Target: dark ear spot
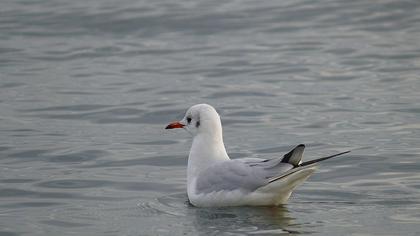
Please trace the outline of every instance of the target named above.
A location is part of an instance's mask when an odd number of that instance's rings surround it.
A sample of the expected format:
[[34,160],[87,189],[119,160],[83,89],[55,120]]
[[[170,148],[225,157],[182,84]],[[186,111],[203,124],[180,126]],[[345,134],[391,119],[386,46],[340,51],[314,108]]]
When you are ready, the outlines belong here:
[[196,127],[197,129],[200,125],[200,121],[197,121],[196,123]]

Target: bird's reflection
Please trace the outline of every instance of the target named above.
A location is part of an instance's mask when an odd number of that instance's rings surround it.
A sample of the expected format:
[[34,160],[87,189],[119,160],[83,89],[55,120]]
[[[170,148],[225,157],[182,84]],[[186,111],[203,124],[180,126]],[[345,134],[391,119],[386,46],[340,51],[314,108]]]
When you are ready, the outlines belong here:
[[221,233],[240,233],[244,234],[251,233],[265,233],[282,234],[299,233],[299,225],[291,215],[286,206],[268,207],[238,207],[216,208],[197,208],[190,205],[189,210],[193,219],[191,219],[197,231],[205,235],[217,235]]

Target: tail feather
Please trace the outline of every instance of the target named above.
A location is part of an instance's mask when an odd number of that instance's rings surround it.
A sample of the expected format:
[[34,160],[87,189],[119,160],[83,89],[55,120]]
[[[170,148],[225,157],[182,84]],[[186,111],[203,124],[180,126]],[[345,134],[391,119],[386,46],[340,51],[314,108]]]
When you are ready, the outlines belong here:
[[[311,169],[313,173],[313,171],[316,166],[316,163],[335,157],[345,154],[350,152],[351,151],[347,151],[329,156],[316,159],[308,161],[295,165],[295,167],[285,172],[278,176],[273,177],[268,180],[270,184],[271,183],[277,181],[295,173],[301,172],[302,170]],[[300,153],[300,157],[299,162],[300,162],[303,153],[303,149],[301,145],[298,145],[297,147],[287,154],[285,156],[281,162],[286,162],[291,164],[293,163],[287,162],[297,155],[293,152],[299,147],[301,147]],[[288,157],[287,161],[282,161]]]

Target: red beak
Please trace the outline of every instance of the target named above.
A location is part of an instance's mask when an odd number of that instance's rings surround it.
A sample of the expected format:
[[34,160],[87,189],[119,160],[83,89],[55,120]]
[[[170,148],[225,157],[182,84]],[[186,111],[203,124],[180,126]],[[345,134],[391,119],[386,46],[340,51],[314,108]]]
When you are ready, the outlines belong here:
[[165,129],[171,129],[178,128],[182,128],[186,125],[184,125],[177,121],[178,122],[173,122],[168,125],[167,125]]

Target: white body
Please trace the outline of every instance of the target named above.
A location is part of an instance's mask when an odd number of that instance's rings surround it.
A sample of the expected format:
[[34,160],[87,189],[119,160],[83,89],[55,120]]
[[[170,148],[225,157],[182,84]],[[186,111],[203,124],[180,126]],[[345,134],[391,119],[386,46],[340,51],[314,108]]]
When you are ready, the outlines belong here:
[[[219,116],[215,109],[209,105],[205,104],[200,104],[192,107],[188,110],[183,120],[176,123],[176,128],[183,128],[192,133],[194,137],[188,160],[187,181],[187,192],[189,200],[194,206],[205,207],[250,205],[257,206],[277,205],[286,203],[295,187],[307,179],[316,169],[316,165],[310,165],[303,167],[297,167],[287,163],[282,163],[280,158],[268,160],[253,158],[248,158],[231,160],[226,152],[223,141],[221,121]],[[299,159],[299,162],[303,152],[302,148]],[[275,181],[270,182],[269,180],[275,178]],[[285,175],[279,179],[275,177]]]

